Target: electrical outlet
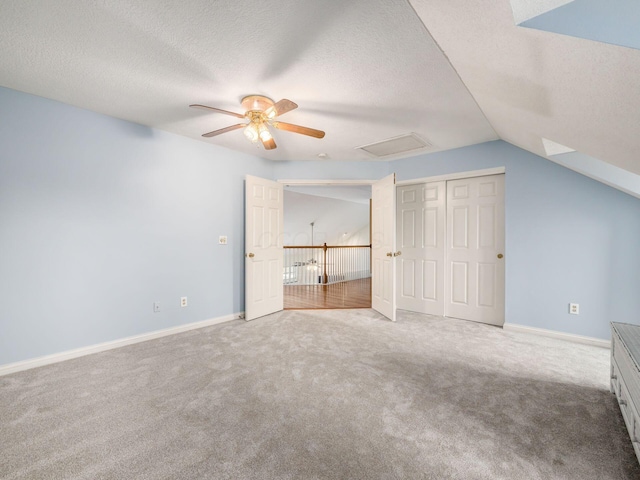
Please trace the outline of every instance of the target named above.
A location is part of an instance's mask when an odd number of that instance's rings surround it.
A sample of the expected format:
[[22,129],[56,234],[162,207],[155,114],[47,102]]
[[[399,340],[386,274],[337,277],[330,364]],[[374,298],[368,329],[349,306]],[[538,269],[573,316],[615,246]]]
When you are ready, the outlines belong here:
[[578,315],[579,313],[579,304],[574,303],[570,303],[569,306],[569,313],[574,315]]
[[227,243],[227,236],[219,236],[219,244],[222,245],[226,245]]
[[158,302],[154,302],[153,307],[154,314],[155,313],[160,312],[160,303]]
[[188,303],[187,302],[187,297],[181,297],[180,304],[181,307],[187,307]]

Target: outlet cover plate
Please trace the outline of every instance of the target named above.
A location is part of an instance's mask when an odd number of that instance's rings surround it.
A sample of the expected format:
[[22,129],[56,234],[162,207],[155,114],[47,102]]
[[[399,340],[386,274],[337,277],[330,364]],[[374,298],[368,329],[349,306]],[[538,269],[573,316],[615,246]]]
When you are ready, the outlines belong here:
[[181,307],[187,307],[188,303],[187,301],[187,297],[181,297],[180,303]]
[[569,314],[578,315],[579,313],[579,304],[574,303],[570,303],[569,306]]
[[227,236],[219,236],[219,244],[222,245],[226,245],[227,243]]

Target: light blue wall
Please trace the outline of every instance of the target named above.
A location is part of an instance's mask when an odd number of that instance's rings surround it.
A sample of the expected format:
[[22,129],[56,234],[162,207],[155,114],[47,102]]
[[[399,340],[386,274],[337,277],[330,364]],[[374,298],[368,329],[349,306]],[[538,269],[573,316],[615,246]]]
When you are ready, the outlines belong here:
[[636,0],[617,0],[613,1],[593,0],[575,0],[520,23],[520,26],[577,37],[585,39],[633,48],[640,49],[640,28],[638,28],[638,20],[640,16],[640,2]]
[[[260,159],[30,95],[0,88],[0,365],[30,358],[243,311],[244,175],[248,173],[270,178],[274,164]],[[229,236],[228,246],[217,245],[219,234]],[[180,296],[188,296],[189,307],[179,308]],[[153,301],[161,302],[161,313],[152,313]]]
[[[246,173],[268,178],[377,179],[395,170],[399,180],[506,165],[507,318],[510,322],[608,339],[608,320],[640,321],[640,201],[501,141],[394,162],[271,162],[0,87],[0,365],[243,311],[244,296],[243,261],[243,180]],[[581,315],[573,318],[566,313],[568,302],[581,303]],[[229,236],[228,246],[217,245],[219,234]],[[178,307],[181,295],[189,298],[188,308]],[[153,301],[161,302],[162,312],[152,313]]]
[[[640,324],[640,200],[606,186],[502,141],[485,144],[391,162],[389,171],[395,171],[399,180],[409,179],[502,166],[506,167],[506,256],[506,322],[605,339],[609,338],[609,320]],[[569,302],[580,304],[580,316],[568,315]]]
[[291,179],[298,179],[329,180],[333,179],[348,180],[376,180],[388,175],[388,162],[372,161],[360,161],[350,162],[326,160],[322,161],[302,161],[296,162],[282,161],[274,162],[274,179],[278,180]]

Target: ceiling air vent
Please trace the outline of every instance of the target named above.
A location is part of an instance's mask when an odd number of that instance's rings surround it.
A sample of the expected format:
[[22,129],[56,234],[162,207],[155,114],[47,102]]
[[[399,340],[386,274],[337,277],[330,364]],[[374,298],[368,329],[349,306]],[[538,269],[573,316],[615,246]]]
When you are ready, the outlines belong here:
[[410,151],[432,147],[432,145],[416,135],[415,133],[410,133],[378,142],[358,147],[357,148],[377,157],[381,157],[398,154]]

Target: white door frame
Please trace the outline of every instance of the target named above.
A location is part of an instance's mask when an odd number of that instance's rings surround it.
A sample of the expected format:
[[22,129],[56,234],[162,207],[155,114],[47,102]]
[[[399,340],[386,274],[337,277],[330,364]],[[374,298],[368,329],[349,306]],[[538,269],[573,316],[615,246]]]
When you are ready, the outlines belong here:
[[[371,186],[380,180],[347,180],[325,179],[277,179],[276,182],[283,184],[283,187],[292,186],[364,186]],[[283,290],[284,292],[284,285],[282,285]]]
[[[496,167],[485,169],[460,172],[400,181],[396,181],[396,186],[408,185],[431,182],[451,180],[501,174],[506,173],[506,168],[504,167]],[[315,179],[278,179],[277,182],[282,183],[286,186],[323,186],[332,185],[336,186],[365,185],[372,185],[379,180],[367,180]]]
[[336,180],[326,179],[322,180],[286,179],[278,179],[277,182],[285,185],[283,186],[351,186],[372,185],[379,180]]
[[408,185],[441,181],[453,180],[477,177],[501,174],[506,173],[506,167],[496,167],[493,168],[478,170],[454,173],[435,176],[400,181],[396,183],[397,186]]

